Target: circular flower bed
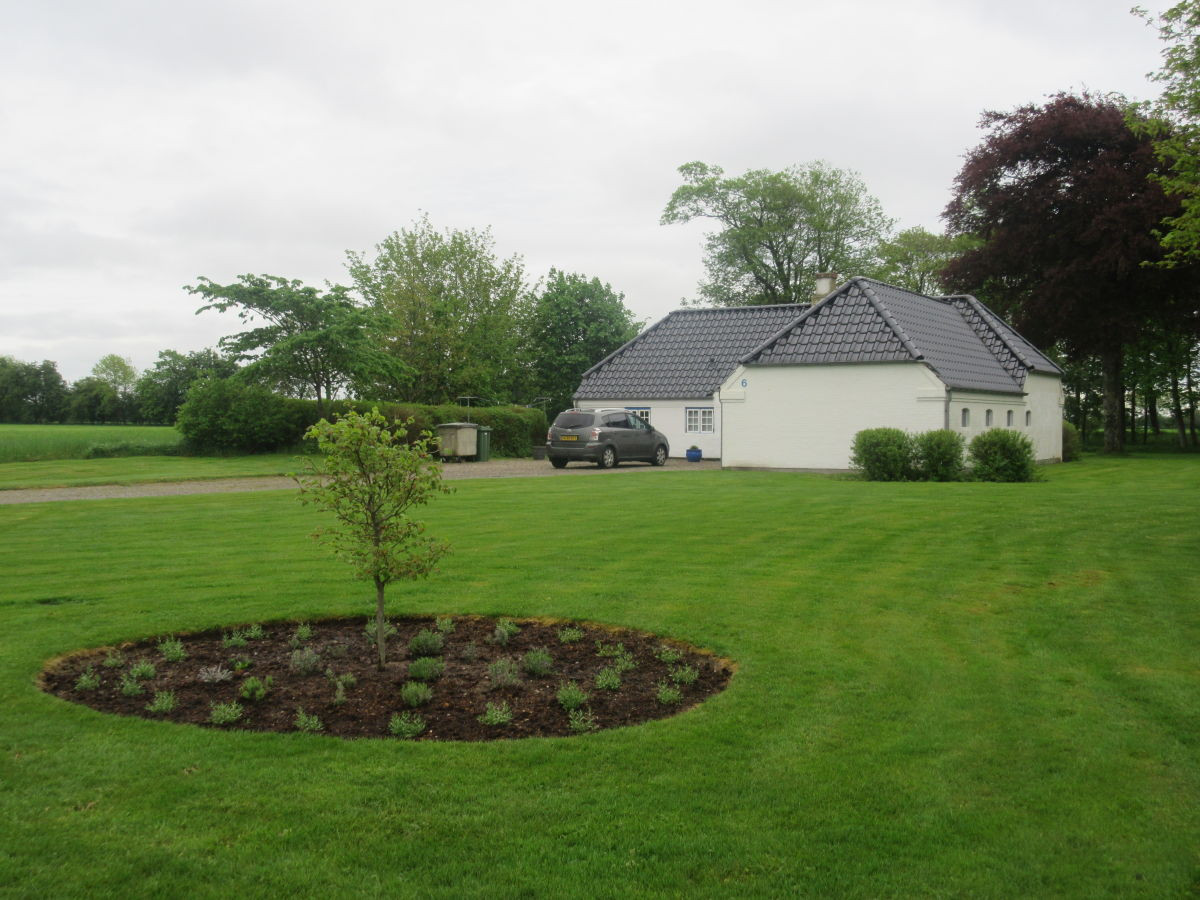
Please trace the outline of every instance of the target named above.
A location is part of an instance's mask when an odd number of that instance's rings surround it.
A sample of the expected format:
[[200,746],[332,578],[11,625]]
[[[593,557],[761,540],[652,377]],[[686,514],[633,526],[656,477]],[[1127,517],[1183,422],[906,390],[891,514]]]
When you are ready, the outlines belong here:
[[75,653],[51,663],[42,676],[45,691],[105,712],[220,728],[262,731],[304,731],[338,736],[470,741],[537,736],[560,736],[634,724],[671,715],[723,690],[731,675],[731,664],[699,649],[638,631],[579,623],[463,617],[393,619],[386,622],[387,664],[378,669],[374,619],[339,619],[308,623],[273,623],[160,638]]

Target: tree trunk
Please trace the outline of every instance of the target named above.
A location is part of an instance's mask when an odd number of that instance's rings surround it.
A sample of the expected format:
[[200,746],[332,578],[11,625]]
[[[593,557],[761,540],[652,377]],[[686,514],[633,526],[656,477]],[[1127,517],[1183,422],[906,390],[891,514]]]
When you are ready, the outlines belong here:
[[386,661],[386,650],[385,619],[384,615],[385,605],[385,585],[379,578],[375,578],[376,596],[376,643],[378,654],[378,670],[383,671]]
[[1159,419],[1158,406],[1158,398],[1156,394],[1149,394],[1148,399],[1147,413],[1149,423],[1155,435],[1161,434],[1161,427]]
[[1123,361],[1122,348],[1118,345],[1107,349],[1101,355],[1101,360],[1104,396],[1104,441],[1103,448],[1105,453],[1121,453],[1124,448],[1124,430],[1123,426],[1124,400],[1124,392],[1122,382],[1122,365]]
[[1189,359],[1186,380],[1186,384],[1189,402],[1190,435],[1192,447],[1198,446],[1197,426],[1196,401],[1196,394],[1193,382],[1192,367],[1192,360]]
[[1180,449],[1186,449],[1188,444],[1186,423],[1184,419],[1178,376],[1173,370],[1170,375],[1170,390],[1172,402],[1172,409],[1176,424]]

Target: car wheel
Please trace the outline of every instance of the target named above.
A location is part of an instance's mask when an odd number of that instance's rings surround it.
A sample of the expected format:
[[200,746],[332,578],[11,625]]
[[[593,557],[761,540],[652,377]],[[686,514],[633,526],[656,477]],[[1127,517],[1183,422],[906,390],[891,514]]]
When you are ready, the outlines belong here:
[[550,461],[552,466],[557,469],[563,469],[567,464],[568,460],[564,458],[551,458]]
[[599,467],[605,469],[610,469],[615,467],[617,463],[617,457],[614,448],[610,446],[606,446],[603,450],[598,462]]
[[666,464],[668,456],[667,449],[664,445],[658,445],[655,450],[652,462],[653,466],[662,466]]

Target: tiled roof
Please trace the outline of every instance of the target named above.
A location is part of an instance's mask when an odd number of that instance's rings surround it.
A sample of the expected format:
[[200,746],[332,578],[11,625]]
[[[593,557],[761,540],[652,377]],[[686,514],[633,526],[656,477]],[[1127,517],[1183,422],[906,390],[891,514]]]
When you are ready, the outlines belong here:
[[756,347],[807,310],[803,304],[700,309],[675,311],[584,373],[576,399],[674,399],[705,398],[711,396],[736,366],[741,356]]
[[1062,374],[1060,369],[975,298],[967,296],[932,298],[867,278],[853,278],[816,305],[786,305],[683,310],[671,314],[588,370],[575,396],[578,400],[621,399],[685,399],[710,397],[739,363],[750,365],[787,365],[919,361],[929,365],[950,388],[1021,394],[1028,371]]
[[1003,393],[1021,393],[1027,371],[1061,372],[1054,364],[973,297],[932,298],[862,277],[850,280],[795,321],[741,358],[741,362],[752,365],[782,365],[877,362],[910,360],[926,362],[949,387]]

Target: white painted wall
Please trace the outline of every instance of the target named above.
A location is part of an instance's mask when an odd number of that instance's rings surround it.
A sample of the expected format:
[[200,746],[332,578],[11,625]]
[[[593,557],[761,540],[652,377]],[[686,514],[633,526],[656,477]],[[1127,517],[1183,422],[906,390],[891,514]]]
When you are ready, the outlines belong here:
[[1046,374],[1030,373],[1026,377],[1025,388],[1032,421],[1030,435],[1034,443],[1036,458],[1040,461],[1062,461],[1062,425],[1064,409],[1064,396],[1060,377]]
[[[954,390],[951,394],[951,428],[962,434],[967,445],[977,435],[990,428],[1008,428],[1007,413],[1011,409],[1014,413],[1012,429],[1027,435],[1033,441],[1035,457],[1039,462],[1061,461],[1061,427],[1063,407],[1063,397],[1060,378],[1055,375],[1028,373],[1025,384],[1026,396],[997,395]],[[969,426],[962,426],[962,413],[965,408],[969,411]],[[992,425],[987,424],[987,411],[992,410]]]
[[[704,459],[715,459],[721,456],[721,406],[715,399],[669,400],[634,400],[617,398],[579,402],[575,405],[587,408],[609,407],[626,408],[650,408],[650,424],[667,437],[671,456],[682,458],[688,448],[694,444],[701,448]],[[714,430],[711,434],[686,432],[686,408],[713,408]]]
[[848,469],[853,435],[866,428],[893,427],[915,432],[944,428],[946,389],[933,372],[922,363],[888,363],[882,364],[738,367],[720,388],[724,429],[723,466],[819,469]]

